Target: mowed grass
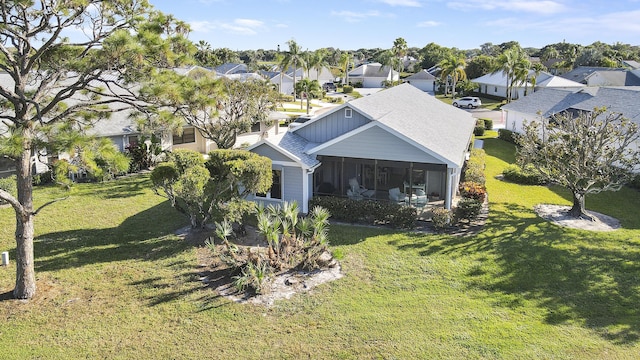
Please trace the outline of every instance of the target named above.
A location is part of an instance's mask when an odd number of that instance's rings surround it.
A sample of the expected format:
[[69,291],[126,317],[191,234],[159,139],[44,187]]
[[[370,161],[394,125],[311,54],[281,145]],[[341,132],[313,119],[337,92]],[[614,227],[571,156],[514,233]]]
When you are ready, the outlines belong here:
[[[619,218],[624,228],[607,234],[560,228],[537,217],[531,208],[538,203],[570,204],[570,195],[558,188],[514,185],[494,178],[513,158],[513,146],[496,139],[486,139],[488,185],[491,214],[483,232],[467,237],[402,232],[354,226],[331,226],[331,243],[344,251],[342,266],[345,277],[269,307],[235,304],[218,296],[199,281],[196,251],[172,233],[188,222],[150,191],[148,177],[133,177],[106,184],[78,184],[69,198],[46,208],[37,218],[36,260],[39,294],[29,303],[6,299],[0,302],[0,353],[5,358],[175,358],[396,359],[634,359],[640,357],[640,193],[629,189],[587,197],[587,208]],[[15,254],[13,212],[9,207],[0,209],[0,248]],[[10,292],[15,280],[14,262],[10,267],[0,269],[0,292]],[[52,188],[38,188],[35,201],[40,204],[65,194]]]

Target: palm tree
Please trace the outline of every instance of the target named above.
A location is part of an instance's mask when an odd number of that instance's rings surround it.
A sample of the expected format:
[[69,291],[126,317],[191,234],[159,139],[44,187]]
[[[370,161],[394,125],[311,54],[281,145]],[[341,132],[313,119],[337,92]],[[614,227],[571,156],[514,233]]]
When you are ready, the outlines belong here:
[[324,48],[316,50],[310,58],[310,60],[308,63],[308,67],[316,70],[316,80],[319,80],[319,75],[323,68],[328,65],[327,57],[328,51]]
[[[534,63],[532,63],[530,69],[534,71],[534,75],[533,76],[529,75],[527,80],[531,83],[532,91],[533,92],[535,92],[535,87],[537,82],[537,78],[541,72],[545,69],[544,65],[538,62]],[[527,95],[526,90],[525,88],[525,96]]]
[[349,83],[349,79],[348,75],[349,71],[349,65],[351,62],[351,55],[347,52],[345,52],[341,54],[339,62],[340,66],[343,71],[345,76],[343,78],[343,85],[348,85]]
[[507,102],[511,102],[513,93],[513,87],[517,81],[521,81],[525,80],[530,66],[530,62],[526,58],[524,51],[517,47],[513,47],[504,51],[499,57],[497,63],[497,71],[502,71],[506,78],[506,93],[505,95]]
[[406,40],[400,37],[401,38],[398,38],[394,41],[393,46],[391,50],[393,54],[398,61],[398,72],[401,73],[404,69],[403,70],[404,65],[402,61],[402,60],[407,54],[408,50],[408,46]]
[[297,69],[298,65],[303,65],[305,64],[302,51],[299,45],[292,39],[286,42],[290,50],[285,53],[286,64],[293,65],[293,70],[294,100],[296,95],[296,77]]
[[276,53],[275,60],[278,65],[280,69],[279,90],[280,93],[282,93],[282,86],[283,78],[285,71],[289,68],[290,64],[289,59],[284,55],[280,53]]
[[[449,77],[452,81],[452,90],[451,94],[453,99],[455,96],[456,83],[461,80],[466,80],[466,73],[464,69],[466,65],[465,60],[461,57],[450,55],[450,56],[441,61],[438,65],[441,69],[441,79],[448,84]],[[445,95],[446,93],[446,84],[445,86]]]
[[299,93],[301,97],[301,107],[302,105],[302,101],[306,96],[306,113],[309,114],[310,108],[310,99],[319,97],[321,93],[321,88],[317,80],[312,80],[308,79],[301,79],[295,86],[295,91]]

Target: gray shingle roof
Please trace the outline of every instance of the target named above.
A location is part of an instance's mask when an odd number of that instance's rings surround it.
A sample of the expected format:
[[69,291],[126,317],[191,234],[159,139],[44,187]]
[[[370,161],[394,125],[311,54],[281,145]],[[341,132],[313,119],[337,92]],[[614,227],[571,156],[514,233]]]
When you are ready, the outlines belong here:
[[[292,132],[288,131],[275,137],[270,137],[264,140],[264,142],[275,148],[280,148],[288,152],[289,154],[294,156],[293,160],[297,161],[308,168],[313,168],[321,163],[315,158],[317,157],[309,155],[304,151],[316,145],[308,142],[307,140]],[[257,147],[261,143],[258,143],[249,148]]]
[[425,70],[423,70],[410,76],[405,79],[407,80],[434,80],[437,78],[436,77]]
[[502,106],[502,110],[515,111],[525,114],[536,114],[539,112],[546,117],[568,109],[573,109],[590,111],[597,107],[607,106],[608,111],[620,113],[635,122],[640,123],[640,87],[636,86],[626,86],[622,87],[589,87],[576,91],[553,89],[547,88],[534,93],[520,99],[509,104]]
[[476,122],[469,112],[454,107],[444,103],[409,84],[404,84],[349,102],[351,107],[407,138],[434,152],[451,163],[461,165],[462,157],[466,150]]

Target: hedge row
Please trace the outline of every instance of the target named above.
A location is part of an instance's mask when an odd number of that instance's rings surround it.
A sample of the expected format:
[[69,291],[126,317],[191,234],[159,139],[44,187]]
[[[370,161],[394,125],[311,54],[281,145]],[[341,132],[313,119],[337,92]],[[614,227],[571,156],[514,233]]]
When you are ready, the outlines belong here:
[[504,129],[499,129],[498,132],[498,138],[505,141],[515,144],[516,144],[516,138],[517,134],[512,131]]
[[544,179],[540,175],[536,173],[531,165],[526,166],[524,169],[519,166],[515,164],[510,164],[502,172],[504,179],[516,183],[526,185],[542,185],[546,183]]
[[310,208],[320,206],[326,209],[331,213],[332,219],[352,223],[357,223],[375,225],[388,225],[395,228],[414,228],[417,216],[417,212],[415,208],[384,201],[373,201],[365,200],[357,201],[352,199],[329,196],[316,196],[310,200]]
[[485,159],[486,155],[484,149],[472,149],[469,160],[467,161],[464,173],[464,181],[473,182],[484,185],[486,181],[484,173],[485,165]]

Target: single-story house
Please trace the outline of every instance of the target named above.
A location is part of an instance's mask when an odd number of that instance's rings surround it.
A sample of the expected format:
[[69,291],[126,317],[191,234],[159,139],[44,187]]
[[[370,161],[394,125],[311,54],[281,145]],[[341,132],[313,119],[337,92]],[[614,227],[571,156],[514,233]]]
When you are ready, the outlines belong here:
[[423,91],[431,93],[435,93],[436,77],[430,73],[426,70],[421,70],[421,71],[410,76],[405,78],[405,82],[409,83],[419,89]]
[[597,107],[607,107],[608,111],[619,113],[640,125],[640,86],[626,87],[587,87],[577,90],[555,89],[548,88],[529,95],[511,103],[502,106],[505,122],[505,128],[519,133],[523,131],[523,121],[537,121],[541,117],[548,118],[555,114],[567,111],[592,111]]
[[248,69],[247,65],[242,63],[225,63],[214,68],[214,70],[217,74],[221,75],[225,75],[240,74],[249,72]]
[[414,195],[427,194],[428,201],[442,200],[445,207],[450,208],[458,187],[463,166],[469,147],[475,123],[470,113],[455,108],[442,102],[409,84],[403,84],[362,98],[351,101],[327,111],[296,128],[279,135],[266,138],[248,148],[248,150],[271,159],[274,178],[272,188],[268,193],[253,195],[249,199],[268,204],[297,201],[304,213],[309,212],[309,201],[312,197],[325,195],[340,196],[353,196],[354,186],[361,187],[356,199],[373,199],[389,201],[391,192],[403,192],[409,199]]
[[[526,81],[517,82],[512,90],[512,99],[518,99],[525,96],[525,94],[529,94],[544,88],[551,88],[574,89],[586,86],[580,83],[556,76],[550,74],[545,72],[541,72],[536,76],[535,71],[530,70]],[[478,93],[506,98],[507,84],[507,77],[503,72],[498,71],[470,80],[479,85]],[[535,87],[532,81],[530,81],[535,77],[536,80]]]
[[281,94],[285,94],[289,95],[293,93],[293,78],[287,74],[283,74],[277,71],[260,71],[260,73],[264,78],[268,79],[271,83],[275,85]]
[[358,83],[362,83],[362,87],[367,88],[378,88],[383,87],[383,81],[399,81],[399,73],[389,66],[384,66],[379,63],[366,63],[368,64],[363,64],[352,70],[348,73],[348,77],[351,84]]
[[581,66],[567,73],[561,75],[561,77],[588,85],[589,86],[640,86],[640,70],[631,70],[619,68],[589,67]]

